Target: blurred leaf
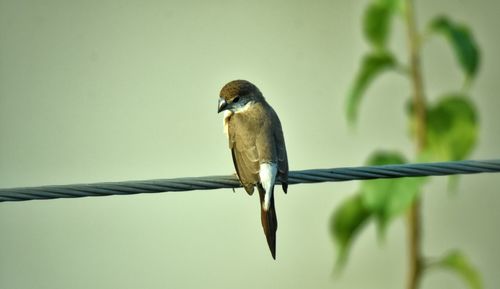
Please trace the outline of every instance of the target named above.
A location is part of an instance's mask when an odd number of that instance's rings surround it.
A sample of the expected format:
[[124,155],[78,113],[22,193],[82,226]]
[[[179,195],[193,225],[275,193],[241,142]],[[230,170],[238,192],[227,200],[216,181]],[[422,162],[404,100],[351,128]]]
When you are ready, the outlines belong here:
[[438,103],[427,111],[427,147],[424,153],[424,158],[428,160],[437,161],[459,160],[464,158],[469,154],[476,143],[477,139],[478,125],[476,110],[469,98],[458,95],[452,95],[440,99]]
[[370,83],[377,75],[384,71],[395,67],[396,62],[392,54],[386,53],[372,53],[365,56],[363,60],[359,71],[358,72],[355,82],[348,96],[347,109],[347,113],[348,121],[352,123],[356,120],[360,101],[363,94]]
[[338,246],[337,268],[342,267],[345,263],[350,247],[359,230],[365,222],[370,217],[370,213],[364,206],[359,194],[358,194],[346,200],[337,208],[332,216],[330,224],[330,231]]
[[468,285],[472,289],[482,289],[482,284],[481,279],[477,270],[474,266],[471,265],[468,259],[462,252],[458,251],[452,251],[442,259],[429,265],[428,268],[440,268],[450,270],[461,277]]
[[[417,196],[425,179],[423,178],[396,178],[392,179],[382,179],[363,181],[361,188],[362,199],[365,207],[376,217],[379,230],[379,233],[383,234],[389,221],[403,213],[409,208]],[[402,155],[396,152],[381,151],[376,153],[368,160],[368,165],[377,165],[398,164],[407,163]]]
[[390,35],[391,25],[393,15],[401,9],[402,1],[400,0],[374,0],[366,8],[363,18],[363,30],[365,37],[373,47],[379,50],[386,50],[387,42]]
[[383,235],[388,224],[391,220],[405,212],[411,205],[417,197],[424,182],[424,178],[400,178],[398,179],[388,179],[372,180],[364,182],[362,189],[363,200],[365,204],[376,217],[379,232]]
[[473,78],[476,74],[479,66],[480,58],[480,53],[476,42],[472,34],[466,26],[452,21],[444,16],[440,16],[431,21],[430,26],[431,31],[437,32],[446,37],[452,46],[455,52],[455,54],[460,64],[462,69],[469,79]]
[[375,152],[371,155],[366,163],[368,164],[366,165],[382,165],[401,164],[406,163],[404,156],[397,152],[383,150]]
[[364,34],[366,38],[375,48],[383,50],[385,49],[388,37],[390,32],[390,28],[393,11],[390,1],[374,1],[369,4],[366,9],[364,16],[363,22],[363,26]]

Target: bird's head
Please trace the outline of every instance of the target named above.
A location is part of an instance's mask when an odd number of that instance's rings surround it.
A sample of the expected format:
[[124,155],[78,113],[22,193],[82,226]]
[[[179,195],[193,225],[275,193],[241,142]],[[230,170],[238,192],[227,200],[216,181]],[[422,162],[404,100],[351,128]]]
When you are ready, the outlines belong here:
[[218,114],[222,111],[228,110],[234,113],[241,112],[253,102],[264,100],[262,94],[258,88],[254,85],[248,81],[244,80],[235,80],[228,83],[222,88],[220,92],[220,96],[218,104]]

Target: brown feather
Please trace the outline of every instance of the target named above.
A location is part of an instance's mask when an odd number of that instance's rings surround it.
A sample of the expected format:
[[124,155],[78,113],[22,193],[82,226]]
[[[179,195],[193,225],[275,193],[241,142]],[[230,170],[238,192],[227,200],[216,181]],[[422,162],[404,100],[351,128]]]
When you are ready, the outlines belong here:
[[252,135],[255,135],[258,128],[254,126],[252,127],[248,127],[249,123],[242,114],[233,114],[228,123],[228,133],[230,145],[232,148],[232,154],[233,160],[240,182],[244,186],[247,193],[252,194],[254,186],[260,182],[259,173],[260,166],[259,157],[259,153],[255,139]]
[[252,196],[254,189],[254,183],[249,181],[251,178],[252,180],[254,176],[248,175],[248,168],[242,168],[245,163],[245,162],[242,158],[240,153],[233,148],[231,151],[232,151],[232,156],[234,167],[235,165],[236,172],[240,181],[240,182],[245,189],[248,194]]

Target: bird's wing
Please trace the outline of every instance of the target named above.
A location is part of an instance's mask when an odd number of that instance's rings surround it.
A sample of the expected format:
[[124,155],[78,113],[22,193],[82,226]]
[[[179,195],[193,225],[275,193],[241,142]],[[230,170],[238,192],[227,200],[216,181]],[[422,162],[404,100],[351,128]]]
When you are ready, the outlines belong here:
[[272,121],[274,122],[273,136],[275,143],[277,156],[278,170],[278,177],[282,184],[283,190],[287,193],[288,181],[288,174],[289,170],[288,165],[287,155],[285,143],[282,129],[280,121],[277,115],[273,110],[271,114]]
[[238,177],[248,194],[252,194],[255,186],[259,181],[259,157],[255,141],[255,137],[251,136],[244,130],[240,130],[236,133],[238,118],[233,116],[228,123],[228,131],[229,143],[232,153],[232,158]]

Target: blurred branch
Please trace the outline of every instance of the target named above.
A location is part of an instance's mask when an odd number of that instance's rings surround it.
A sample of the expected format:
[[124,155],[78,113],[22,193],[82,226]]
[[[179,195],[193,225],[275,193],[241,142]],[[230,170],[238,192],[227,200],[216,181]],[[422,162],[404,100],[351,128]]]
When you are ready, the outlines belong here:
[[[406,16],[407,36],[412,87],[413,89],[413,103],[415,111],[416,146],[417,154],[421,153],[424,149],[426,144],[426,111],[424,90],[421,70],[420,53],[420,39],[416,27],[416,23],[414,7],[414,0],[405,0]],[[408,251],[409,257],[408,280],[407,289],[418,289],[422,270],[421,233],[421,218],[420,214],[421,208],[421,196],[413,204],[408,213]]]

